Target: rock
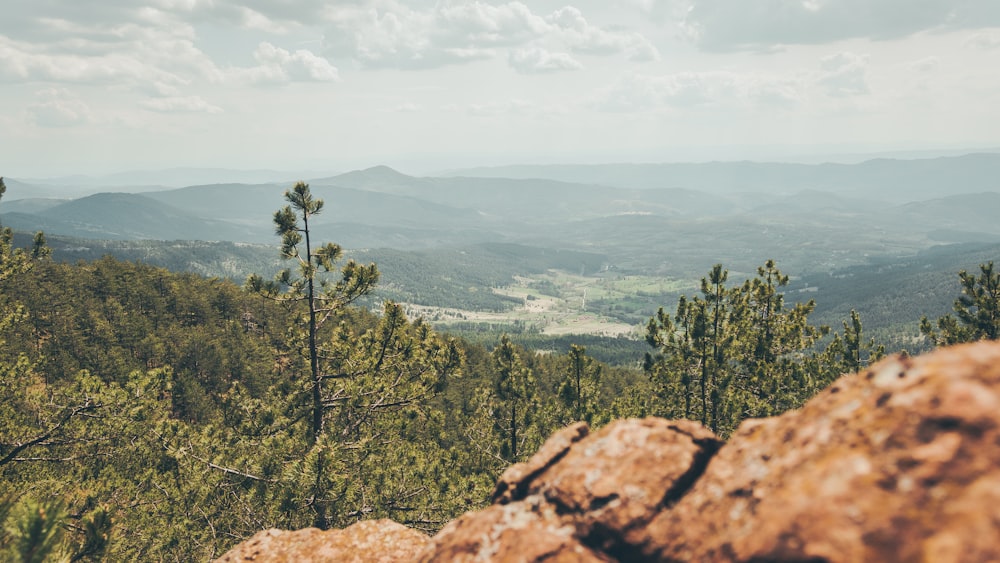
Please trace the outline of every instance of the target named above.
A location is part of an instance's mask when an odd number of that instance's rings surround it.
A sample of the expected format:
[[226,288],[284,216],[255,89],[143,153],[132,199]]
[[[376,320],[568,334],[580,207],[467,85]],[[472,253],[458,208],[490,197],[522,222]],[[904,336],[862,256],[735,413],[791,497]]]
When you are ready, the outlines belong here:
[[629,536],[677,499],[698,476],[721,443],[713,434],[696,422],[649,419],[615,421],[594,434],[587,435],[586,425],[577,424],[554,434],[529,462],[512,466],[501,477],[494,494],[495,504],[485,511],[467,514],[447,526],[435,537],[433,550],[425,557],[425,561],[537,561],[566,560],[605,561],[630,555]]
[[708,561],[922,561],[947,562],[1000,560],[1000,343],[979,343],[936,351],[923,357],[887,359],[860,375],[844,377],[800,409],[772,419],[746,421],[719,452],[698,481],[674,507],[659,514],[645,530],[640,551],[644,556],[661,560]]
[[578,561],[583,563],[613,561],[613,559],[589,548],[580,541],[571,522],[564,519],[555,512],[555,507],[537,496],[533,496],[523,501],[502,505],[493,505],[482,511],[467,514],[451,522],[436,536],[434,545],[425,552],[422,561],[461,562],[489,562]]
[[389,520],[361,521],[341,530],[322,531],[313,527],[296,531],[266,530],[258,533],[217,559],[216,563],[261,562],[279,563],[284,562],[309,563],[330,562],[395,562],[412,560],[428,546],[430,539],[425,535]]

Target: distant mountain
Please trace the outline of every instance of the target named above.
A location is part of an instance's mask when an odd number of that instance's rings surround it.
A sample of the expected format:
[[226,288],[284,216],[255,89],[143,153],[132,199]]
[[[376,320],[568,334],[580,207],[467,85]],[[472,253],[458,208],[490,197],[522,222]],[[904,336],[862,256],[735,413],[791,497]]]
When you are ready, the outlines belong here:
[[165,187],[181,187],[202,184],[233,183],[243,183],[254,184],[275,182],[292,183],[296,180],[315,176],[317,171],[280,171],[263,169],[249,170],[241,170],[218,168],[179,167],[159,170],[137,170],[97,176],[78,175],[26,180],[24,181],[35,184],[97,188],[120,187],[139,188],[131,191],[148,191]]
[[38,198],[54,198],[63,197],[64,190],[47,186],[33,184],[20,180],[8,177],[4,177],[4,183],[7,189],[0,202],[0,210],[5,210],[8,203],[19,199]]
[[383,165],[349,172],[335,176],[315,179],[308,181],[312,185],[325,185],[347,187],[358,189],[371,190],[409,195],[414,195],[414,190],[427,186],[429,182],[421,178],[410,176]]
[[951,228],[1000,234],[1000,222],[997,217],[1000,212],[1000,193],[992,192],[962,194],[905,204],[897,210],[906,220],[931,225],[941,229]]
[[41,229],[54,234],[91,238],[113,239],[144,239],[167,240],[182,238],[192,240],[247,240],[252,233],[244,228],[219,221],[207,220],[141,195],[122,193],[104,193],[69,201],[31,214],[17,213],[3,215],[4,222],[17,229],[31,231]]
[[24,213],[33,214],[38,213],[64,203],[69,200],[64,199],[48,198],[34,198],[16,199],[8,202],[5,198],[0,205],[0,209],[4,213]]
[[671,187],[718,193],[741,191],[757,191],[767,193],[792,193],[804,190],[828,191],[904,202],[941,196],[946,193],[972,193],[986,191],[1000,191],[1000,153],[982,153],[951,157],[911,160],[877,159],[855,164],[808,164],[736,162],[645,164],[547,165],[528,165],[479,168],[455,171],[448,175],[502,178],[536,178],[579,183],[646,189]]
[[[481,219],[480,215],[472,210],[419,198],[376,191],[316,183],[310,185],[313,196],[324,200],[325,206],[313,225],[319,226],[347,222],[382,227],[441,228],[444,224],[456,229],[476,225]],[[145,194],[149,197],[177,208],[185,209],[198,216],[225,220],[257,228],[270,234],[272,214],[287,203],[282,195],[289,186],[274,184],[261,185],[222,184],[206,186],[197,186]]]

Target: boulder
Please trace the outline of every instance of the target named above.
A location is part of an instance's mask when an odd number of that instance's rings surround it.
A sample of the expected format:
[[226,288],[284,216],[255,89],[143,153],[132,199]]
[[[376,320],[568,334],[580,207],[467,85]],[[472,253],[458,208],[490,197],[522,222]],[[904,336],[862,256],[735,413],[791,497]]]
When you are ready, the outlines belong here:
[[218,559],[216,563],[238,563],[242,562],[269,563],[370,562],[392,563],[412,560],[428,546],[430,540],[426,535],[389,520],[361,521],[341,530],[322,531],[313,527],[296,531],[284,531],[273,529],[262,531],[237,546]]
[[1000,560],[1000,343],[984,342],[940,350],[918,358],[894,357],[881,362],[864,373],[843,377],[800,409],[775,418],[745,422],[711,462],[700,479],[674,507],[659,514],[645,530],[640,553],[656,560],[707,561],[932,561],[937,563]]
[[647,524],[665,507],[672,505],[698,477],[721,443],[712,433],[697,423],[650,418],[616,421],[592,434],[588,434],[586,424],[579,423],[554,434],[530,461],[512,466],[501,476],[493,496],[495,504],[484,511],[466,514],[448,525],[433,538],[433,546],[424,557],[424,561],[607,561],[634,556],[631,538]]

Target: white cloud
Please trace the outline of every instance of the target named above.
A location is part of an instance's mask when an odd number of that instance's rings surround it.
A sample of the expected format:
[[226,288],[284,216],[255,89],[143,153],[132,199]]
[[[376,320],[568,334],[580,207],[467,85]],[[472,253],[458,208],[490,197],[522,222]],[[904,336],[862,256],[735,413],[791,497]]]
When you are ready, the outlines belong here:
[[37,101],[26,108],[25,112],[29,122],[41,127],[67,127],[89,123],[93,120],[90,109],[84,102],[65,89],[49,88],[35,93]]
[[[605,28],[588,23],[579,9],[571,7],[562,8],[544,17],[531,11],[526,4],[519,2],[492,4],[478,0],[440,2],[432,9],[415,9],[394,0],[373,0],[365,3],[332,7],[326,15],[332,23],[325,37],[328,52],[334,57],[350,57],[367,67],[416,68],[436,67],[496,57],[499,49],[511,49],[507,57],[522,58],[526,49],[559,46],[575,52],[596,55],[624,54],[631,61],[656,60],[660,55],[651,42],[635,31]],[[560,55],[552,64],[561,65],[573,64]]]
[[[328,15],[333,24],[324,37],[327,51],[332,57],[351,57],[367,67],[414,68],[429,68],[493,57],[495,53],[487,47],[502,42],[498,35],[501,25],[497,25],[490,36],[481,30],[454,28],[460,18],[454,13],[451,20],[441,20],[439,12],[420,12],[392,1],[369,6],[334,7]],[[478,34],[479,41],[474,41]]]
[[869,55],[860,55],[849,52],[842,52],[837,54],[828,56],[821,60],[820,65],[822,72],[816,82],[825,89],[827,94],[836,97],[843,97],[860,95],[870,93],[866,78],[869,59]]
[[982,32],[971,35],[966,41],[964,45],[975,48],[986,50],[990,50],[1000,48],[1000,33]]
[[541,48],[531,47],[532,48],[515,49],[510,52],[508,60],[510,66],[518,72],[526,74],[537,73],[548,73],[562,71],[583,69],[583,65],[565,53],[551,53]]
[[176,96],[174,97],[152,98],[139,102],[140,106],[148,110],[163,113],[205,113],[214,114],[223,112],[222,108],[211,104],[206,101],[199,96]]
[[477,0],[472,2],[447,2],[438,4],[434,12],[435,27],[433,33],[443,44],[453,46],[484,46],[515,45],[538,38],[548,30],[548,26],[543,18],[532,13],[526,5],[520,2],[511,2],[499,5],[492,5]]
[[293,53],[275,46],[268,42],[261,42],[253,56],[260,66],[239,70],[253,83],[284,83],[292,81],[305,81],[324,82],[339,81],[339,74],[337,68],[331,65],[325,58],[318,56],[307,50],[298,50]]
[[630,61],[650,61],[659,59],[659,52],[645,37],[635,31],[607,29],[592,25],[584,17],[580,10],[570,5],[552,13],[546,20],[554,26],[558,35],[575,51],[582,53],[604,55],[624,53]]
[[983,28],[1000,25],[1000,3],[995,0],[836,0],[688,0],[688,10],[681,27],[701,48],[714,51],[749,50],[767,50],[776,46],[795,44],[820,44],[848,38],[895,39],[934,29]]
[[659,23],[671,18],[681,20],[687,9],[686,3],[682,0],[618,0],[618,2],[633,9],[637,9],[646,17],[654,21]]
[[154,68],[150,68],[126,53],[118,54],[112,53],[99,56],[83,56],[60,54],[49,54],[31,45],[12,41],[0,35],[0,81],[13,82],[108,83],[121,83],[136,79],[143,80],[157,80],[164,83],[176,82],[177,78],[170,73]]

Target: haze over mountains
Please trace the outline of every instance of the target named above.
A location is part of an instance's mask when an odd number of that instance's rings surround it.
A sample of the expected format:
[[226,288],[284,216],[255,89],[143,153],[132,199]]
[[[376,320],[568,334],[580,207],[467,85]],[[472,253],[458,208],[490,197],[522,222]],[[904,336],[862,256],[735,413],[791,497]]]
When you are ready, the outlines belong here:
[[[443,177],[411,177],[384,166],[309,180],[315,195],[328,203],[312,225],[317,237],[353,248],[429,249],[485,242],[506,242],[548,248],[605,253],[609,265],[653,273],[695,267],[696,271],[716,261],[748,266],[775,255],[801,269],[820,270],[856,263],[871,255],[916,251],[939,243],[1000,239],[1000,224],[994,219],[1000,207],[1000,154],[987,153],[917,160],[878,159],[856,164],[798,164],[735,162],[688,164],[638,164],[515,166],[466,170]],[[72,198],[52,196],[60,190],[7,178],[8,192],[1,207],[3,223],[20,230],[95,239],[132,240],[139,239],[274,242],[270,214],[284,204],[282,193],[293,181],[213,184],[175,188],[126,187]],[[83,185],[70,187],[82,194],[100,189]]]

